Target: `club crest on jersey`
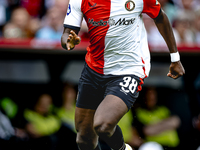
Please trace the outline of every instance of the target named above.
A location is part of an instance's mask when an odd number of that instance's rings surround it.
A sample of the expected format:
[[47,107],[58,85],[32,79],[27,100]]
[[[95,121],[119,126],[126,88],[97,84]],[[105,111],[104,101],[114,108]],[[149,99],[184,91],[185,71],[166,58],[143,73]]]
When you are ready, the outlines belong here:
[[127,2],[126,0],[125,7],[127,11],[131,11],[134,10],[135,6],[135,4],[132,0],[128,0]]

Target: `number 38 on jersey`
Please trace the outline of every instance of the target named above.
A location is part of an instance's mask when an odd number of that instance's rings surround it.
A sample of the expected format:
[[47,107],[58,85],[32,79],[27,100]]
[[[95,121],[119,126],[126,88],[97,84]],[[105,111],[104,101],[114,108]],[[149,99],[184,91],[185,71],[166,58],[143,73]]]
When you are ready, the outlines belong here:
[[136,80],[135,79],[130,77],[131,76],[128,76],[123,78],[123,82],[120,82],[119,85],[121,86],[121,90],[126,93],[130,93],[128,92],[134,93],[136,89],[138,84]]

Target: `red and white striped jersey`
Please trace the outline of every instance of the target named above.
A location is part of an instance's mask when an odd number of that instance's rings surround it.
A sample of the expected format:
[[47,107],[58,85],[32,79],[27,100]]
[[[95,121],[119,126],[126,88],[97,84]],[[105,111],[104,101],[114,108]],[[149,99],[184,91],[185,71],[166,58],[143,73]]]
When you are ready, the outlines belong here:
[[108,75],[108,74],[117,75],[133,74],[141,78],[144,78],[148,76],[150,69],[150,54],[148,46],[147,38],[147,34],[144,26],[142,17],[142,13],[146,13],[152,18],[156,18],[160,11],[161,7],[157,0],[70,0],[67,14],[64,21],[64,26],[73,29],[80,30],[82,20],[84,16],[87,23],[89,29],[88,33],[90,38],[90,44],[87,50],[86,58],[85,59],[88,66],[98,73]]

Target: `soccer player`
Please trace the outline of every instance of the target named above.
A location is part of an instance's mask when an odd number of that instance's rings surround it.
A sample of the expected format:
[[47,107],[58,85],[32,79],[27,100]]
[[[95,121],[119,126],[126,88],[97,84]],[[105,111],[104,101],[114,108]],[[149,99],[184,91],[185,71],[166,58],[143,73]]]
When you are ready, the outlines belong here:
[[62,47],[68,50],[72,50],[81,40],[78,35],[83,17],[85,18],[89,29],[88,31],[90,42],[85,59],[86,63],[81,75],[78,87],[78,95],[75,114],[75,122],[77,133],[77,143],[80,149],[81,150],[99,150],[101,149],[98,143],[98,138],[104,140],[113,150],[131,150],[130,146],[124,143],[123,136],[120,127],[116,125],[132,106],[138,96],[144,78],[148,77],[150,69],[150,53],[148,47],[147,36],[142,17],[142,13],[145,13],[154,19],[158,29],[165,40],[168,46],[171,57],[171,63],[168,76],[175,79],[183,75],[185,71],[180,61],[180,57],[176,45],[173,33],[172,28],[166,15],[161,8],[160,3],[156,0],[71,0],[68,6],[68,11],[64,23],[64,31],[61,40]]

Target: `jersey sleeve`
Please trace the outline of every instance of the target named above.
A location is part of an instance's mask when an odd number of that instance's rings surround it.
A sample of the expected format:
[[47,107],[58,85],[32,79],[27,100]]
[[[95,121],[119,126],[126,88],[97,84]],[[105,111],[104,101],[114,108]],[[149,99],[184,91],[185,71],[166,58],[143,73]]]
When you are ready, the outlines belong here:
[[159,2],[157,1],[159,0],[143,0],[143,11],[142,12],[147,14],[149,16],[154,19],[155,18],[158,16],[161,9],[161,6]]
[[83,17],[82,11],[81,10],[81,6],[82,0],[70,0],[67,11],[67,13],[64,20],[64,27],[70,28],[76,30],[80,30],[81,25]]

